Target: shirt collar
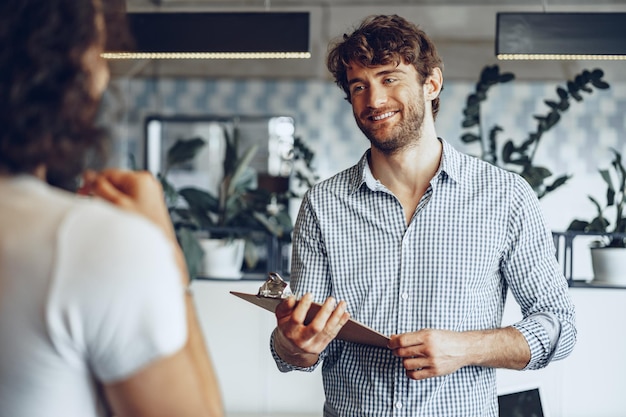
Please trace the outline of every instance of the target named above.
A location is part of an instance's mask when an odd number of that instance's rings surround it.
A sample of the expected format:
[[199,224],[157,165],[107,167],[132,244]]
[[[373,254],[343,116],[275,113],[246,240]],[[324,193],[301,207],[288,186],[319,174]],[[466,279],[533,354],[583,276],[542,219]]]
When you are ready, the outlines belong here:
[[460,154],[457,150],[452,147],[448,142],[441,138],[439,139],[443,146],[441,162],[438,170],[435,176],[436,177],[440,176],[442,173],[446,175],[453,181],[458,183],[461,179],[459,174],[461,161]]
[[[438,170],[433,178],[441,178],[445,175],[455,182],[459,182],[460,179],[459,174],[460,156],[458,151],[451,146],[448,142],[441,138],[439,139],[443,146],[442,156]],[[374,178],[368,163],[370,152],[369,148],[361,158],[356,167],[354,175],[351,179],[352,192],[356,192],[364,183],[371,191],[379,191],[385,189],[384,185]]]

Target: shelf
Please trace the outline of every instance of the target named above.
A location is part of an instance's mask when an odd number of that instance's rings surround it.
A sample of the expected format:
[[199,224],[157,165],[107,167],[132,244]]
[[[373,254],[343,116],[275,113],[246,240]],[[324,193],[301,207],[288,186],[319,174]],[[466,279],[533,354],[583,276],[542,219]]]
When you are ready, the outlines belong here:
[[573,243],[576,238],[580,236],[589,237],[609,237],[613,236],[618,237],[626,237],[626,234],[620,233],[581,232],[565,231],[567,232],[554,232],[553,230],[552,234],[556,251],[557,260],[563,267],[564,276],[567,280],[570,287],[579,288],[591,288],[614,289],[626,289],[626,286],[622,286],[605,283],[592,283],[580,280],[573,280]]
[[606,283],[597,283],[589,282],[578,280],[569,280],[568,282],[570,288],[583,288],[606,289],[622,289],[626,290],[626,286],[622,286]]

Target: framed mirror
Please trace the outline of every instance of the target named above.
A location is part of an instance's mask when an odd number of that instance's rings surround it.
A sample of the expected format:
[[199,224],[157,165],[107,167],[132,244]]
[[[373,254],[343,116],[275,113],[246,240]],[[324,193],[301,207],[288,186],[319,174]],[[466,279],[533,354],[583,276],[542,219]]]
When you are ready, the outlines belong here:
[[[257,147],[248,166],[254,176],[253,187],[278,195],[285,195],[289,189],[293,165],[295,122],[291,116],[234,116],[230,117],[150,115],[145,119],[144,168],[156,175],[166,173],[168,182],[178,189],[189,187],[198,188],[216,196],[224,174],[224,161],[227,156],[227,141],[234,142],[237,157],[241,158],[253,146]],[[285,273],[289,255],[275,239],[269,239],[266,234],[259,233],[255,241],[259,261],[254,266],[244,265],[244,273],[257,273],[263,276],[270,271]],[[179,139],[184,141],[199,138],[205,143],[195,157],[186,163],[168,167],[167,158],[168,151]],[[289,200],[284,199],[277,204],[289,213]]]

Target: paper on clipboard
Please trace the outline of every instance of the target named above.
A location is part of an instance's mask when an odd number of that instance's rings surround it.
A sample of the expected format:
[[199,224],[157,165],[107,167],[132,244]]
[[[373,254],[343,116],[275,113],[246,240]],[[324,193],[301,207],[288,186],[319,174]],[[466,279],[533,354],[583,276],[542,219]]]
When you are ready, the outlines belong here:
[[[356,321],[350,319],[341,329],[337,337],[338,339],[350,342],[376,346],[381,347],[386,347],[389,341],[388,337]],[[276,298],[260,297],[255,294],[250,294],[232,291],[229,292],[238,297],[273,313],[278,305],[284,299]],[[308,323],[317,313],[322,306],[317,303],[312,303],[307,315],[306,322]]]

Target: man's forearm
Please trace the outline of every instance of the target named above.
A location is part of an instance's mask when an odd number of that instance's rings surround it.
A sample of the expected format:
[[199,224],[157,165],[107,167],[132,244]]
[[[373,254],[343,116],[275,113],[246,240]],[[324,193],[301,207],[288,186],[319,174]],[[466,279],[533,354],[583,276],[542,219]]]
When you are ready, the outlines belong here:
[[524,336],[516,329],[512,327],[480,331],[474,331],[464,332],[467,339],[468,355],[468,365],[474,365],[498,368],[516,369],[519,370],[524,368],[529,362],[531,358],[530,348]]

